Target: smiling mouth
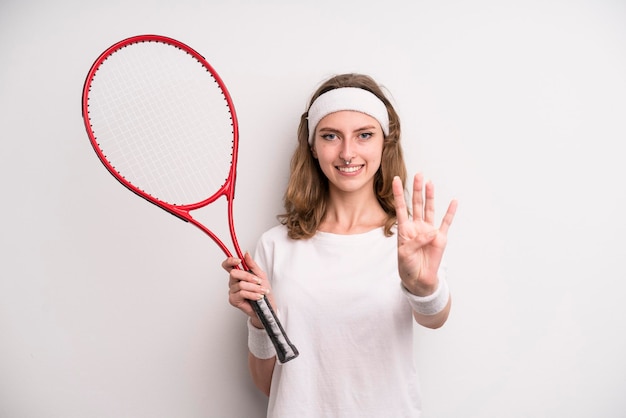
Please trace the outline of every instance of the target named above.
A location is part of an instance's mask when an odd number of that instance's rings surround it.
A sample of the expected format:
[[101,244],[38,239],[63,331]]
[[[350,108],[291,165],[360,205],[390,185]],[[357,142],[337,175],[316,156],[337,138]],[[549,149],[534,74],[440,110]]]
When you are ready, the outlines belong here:
[[363,166],[361,165],[355,165],[353,166],[337,166],[337,168],[340,172],[347,173],[353,173],[360,170]]

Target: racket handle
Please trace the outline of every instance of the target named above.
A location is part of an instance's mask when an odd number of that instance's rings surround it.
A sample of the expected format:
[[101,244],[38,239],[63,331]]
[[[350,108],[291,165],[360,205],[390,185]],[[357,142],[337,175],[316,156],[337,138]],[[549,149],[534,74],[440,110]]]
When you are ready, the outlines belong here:
[[271,306],[267,298],[264,295],[263,299],[256,301],[249,301],[253,309],[262,323],[272,342],[276,350],[277,356],[280,363],[284,363],[297,357],[299,353],[296,347],[289,340],[281,324]]

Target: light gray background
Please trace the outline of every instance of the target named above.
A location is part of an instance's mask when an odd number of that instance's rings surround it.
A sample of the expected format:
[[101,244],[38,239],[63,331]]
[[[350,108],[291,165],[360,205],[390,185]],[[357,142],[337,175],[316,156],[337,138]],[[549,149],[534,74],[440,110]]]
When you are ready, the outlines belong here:
[[[425,417],[626,417],[625,232],[626,195],[622,145],[626,137],[626,3],[606,0],[418,1],[265,1],[2,0],[0,7],[0,85],[2,225],[0,236],[0,412],[1,418],[72,417],[262,417],[266,400],[254,390],[247,375],[244,316],[227,304],[226,276],[219,266],[224,256],[203,233],[143,201],[119,185],[98,162],[83,127],[79,105],[84,77],[95,58],[112,43],[135,34],[156,33],[177,38],[203,53],[220,73],[230,89],[240,118],[241,150],[235,217],[242,246],[252,251],[259,233],[276,223],[299,118],[313,89],[331,74],[350,71],[370,73],[390,90],[403,122],[405,151],[410,172],[422,171],[436,183],[439,215],[453,196],[460,200],[446,258],[454,301],[453,313],[443,330],[417,332],[415,355],[421,372]],[[212,214],[206,219],[219,225],[220,217]]]

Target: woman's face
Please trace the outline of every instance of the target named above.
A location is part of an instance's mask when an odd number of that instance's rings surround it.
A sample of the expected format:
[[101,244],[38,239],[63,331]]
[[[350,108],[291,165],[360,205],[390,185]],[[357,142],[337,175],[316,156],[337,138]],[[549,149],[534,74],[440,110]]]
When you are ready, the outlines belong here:
[[319,123],[316,129],[312,148],[313,156],[318,159],[321,169],[329,181],[330,187],[342,192],[354,192],[364,190],[368,190],[373,193],[373,185],[374,177],[380,166],[381,162],[384,137],[381,126],[375,118],[360,112],[352,111],[339,111],[325,116]]

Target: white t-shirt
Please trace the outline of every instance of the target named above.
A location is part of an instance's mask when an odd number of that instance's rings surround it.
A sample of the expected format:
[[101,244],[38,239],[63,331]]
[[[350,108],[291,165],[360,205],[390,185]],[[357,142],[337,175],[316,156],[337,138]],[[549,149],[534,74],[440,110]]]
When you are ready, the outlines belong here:
[[356,235],[341,235],[319,232],[312,238],[304,240],[288,239],[286,226],[279,225],[264,233],[258,243],[255,259],[271,281],[280,319],[291,341],[299,350],[300,356],[284,364],[276,363],[273,375],[267,416],[272,418],[393,417],[419,417],[421,408],[418,380],[413,357],[413,322],[412,311],[401,289],[397,266],[397,236],[385,237],[382,228]]

